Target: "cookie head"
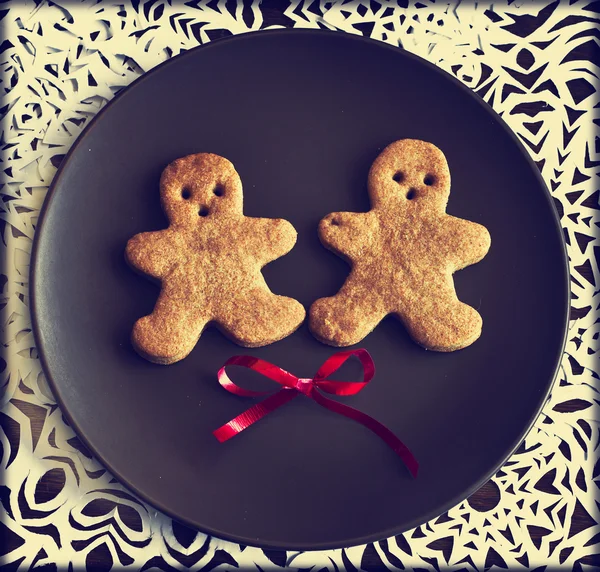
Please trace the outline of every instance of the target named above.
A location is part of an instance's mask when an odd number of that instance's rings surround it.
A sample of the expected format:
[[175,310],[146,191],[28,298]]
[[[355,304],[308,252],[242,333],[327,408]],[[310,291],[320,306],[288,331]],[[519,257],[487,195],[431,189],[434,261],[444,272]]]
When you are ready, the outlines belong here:
[[433,144],[418,140],[404,139],[395,142],[386,147],[374,162],[369,173],[368,183],[370,196],[373,207],[393,208],[424,207],[444,212],[449,197],[450,187],[450,174],[445,155]]
[[200,153],[178,159],[169,164],[164,170],[161,177],[160,186],[162,205],[170,223],[179,226],[189,226],[209,221],[213,218],[235,214],[241,215],[243,198],[241,180],[232,163],[223,157],[207,153]]

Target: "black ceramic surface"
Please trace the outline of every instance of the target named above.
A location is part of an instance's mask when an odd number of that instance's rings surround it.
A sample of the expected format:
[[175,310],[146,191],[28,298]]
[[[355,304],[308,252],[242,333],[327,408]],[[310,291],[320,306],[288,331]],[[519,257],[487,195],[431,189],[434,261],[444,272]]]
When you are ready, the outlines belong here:
[[[179,56],[140,79],[104,109],[77,141],[55,178],[36,236],[32,269],[34,328],[45,370],[65,414],[94,453],[122,482],[158,508],[201,530],[248,544],[299,549],[335,547],[384,538],[414,526],[452,507],[486,481],[517,446],[543,406],[563,350],[568,297],[565,249],[550,198],[535,167],[513,134],[487,106],[450,76],[399,49],[344,34],[308,31],[275,31],[222,40]],[[152,365],[134,353],[128,339],[134,321],[152,310],[159,288],[125,266],[124,245],[133,234],[166,226],[159,204],[159,175],[168,162],[190,153],[213,152],[231,159],[243,180],[246,215],[285,218],[292,222],[300,235],[292,252],[263,269],[274,292],[298,298],[307,308],[316,298],[335,293],[348,273],[348,265],[321,246],[315,229],[320,218],[332,211],[368,211],[367,169],[384,146],[399,138],[419,138],[434,143],[445,152],[453,178],[448,213],[486,225],[493,243],[485,260],[454,275],[459,298],[477,308],[484,320],[483,335],[473,346],[451,354],[428,352],[411,342],[400,323],[389,317],[359,345],[371,352],[378,370],[375,379],[360,395],[343,400],[385,423],[410,447],[422,465],[418,479],[413,480],[396,456],[374,435],[356,423],[326,411],[305,397],[297,398],[228,443],[219,444],[211,432],[253,403],[226,393],[217,383],[216,372],[226,359],[241,352],[262,357],[302,377],[310,377],[335,349],[317,342],[304,326],[291,337],[262,349],[239,348],[213,329],[206,331],[189,357],[173,366]],[[359,379],[357,364],[344,368],[346,379]],[[273,387],[253,376],[254,387]]]

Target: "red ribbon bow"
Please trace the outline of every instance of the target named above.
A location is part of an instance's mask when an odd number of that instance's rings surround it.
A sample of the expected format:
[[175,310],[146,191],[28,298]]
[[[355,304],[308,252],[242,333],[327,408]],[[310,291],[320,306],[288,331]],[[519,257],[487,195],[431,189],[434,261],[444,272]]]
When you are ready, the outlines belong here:
[[[323,364],[313,379],[300,378],[266,361],[250,356],[235,356],[229,359],[218,372],[219,383],[229,392],[239,396],[250,397],[264,396],[270,393],[247,390],[233,383],[224,371],[228,365],[236,365],[249,368],[281,384],[283,388],[255,405],[213,432],[220,443],[233,437],[282,405],[292,400],[301,393],[312,399],[325,408],[354,420],[371,430],[389,445],[405,464],[413,477],[417,477],[418,463],[407,447],[386,427],[366,414],[324,396],[319,390],[330,394],[344,396],[357,394],[373,379],[375,372],[374,362],[365,348],[339,352],[329,357]],[[363,382],[356,382],[325,380],[339,369],[344,362],[352,356],[357,356],[363,367]]]

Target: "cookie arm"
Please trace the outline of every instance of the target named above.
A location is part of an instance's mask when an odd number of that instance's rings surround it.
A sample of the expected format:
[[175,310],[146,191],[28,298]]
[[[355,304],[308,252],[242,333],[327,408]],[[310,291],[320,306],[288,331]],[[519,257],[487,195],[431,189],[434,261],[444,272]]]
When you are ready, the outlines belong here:
[[372,238],[373,236],[373,225],[375,221],[370,212],[365,213],[337,212],[328,215],[320,221],[318,229],[319,237],[323,245],[327,248],[351,262],[355,258],[359,257]]
[[248,231],[244,240],[250,252],[264,265],[290,252],[296,243],[297,233],[293,225],[286,220],[282,219],[256,218],[245,217],[245,221]]
[[448,215],[440,226],[440,230],[439,243],[443,249],[447,251],[447,256],[456,271],[476,263],[483,259],[489,250],[491,243],[491,239],[489,231],[483,226],[477,223],[458,218]]
[[164,277],[172,262],[172,255],[174,251],[174,240],[169,231],[157,231],[153,232],[145,232],[136,235],[129,240],[126,247],[125,256],[128,263],[133,267],[143,273],[158,279]]

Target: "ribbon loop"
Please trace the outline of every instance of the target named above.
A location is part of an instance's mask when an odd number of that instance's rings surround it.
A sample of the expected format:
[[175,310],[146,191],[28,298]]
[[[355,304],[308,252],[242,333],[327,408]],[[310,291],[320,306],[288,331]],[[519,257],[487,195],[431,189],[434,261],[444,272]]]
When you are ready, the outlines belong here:
[[[339,396],[356,395],[373,379],[375,372],[374,362],[365,348],[338,352],[329,357],[319,369],[314,378],[300,378],[266,361],[250,356],[235,356],[229,359],[218,372],[219,383],[229,392],[240,396],[253,397],[270,395],[212,433],[221,442],[228,440],[259,420],[269,413],[301,394],[305,395],[329,410],[359,422],[380,437],[402,460],[414,478],[418,474],[418,462],[406,446],[386,427],[363,412],[328,398],[319,391]],[[274,393],[248,390],[239,386],[228,377],[225,370],[228,365],[235,365],[246,367],[264,375],[284,387]],[[352,356],[359,358],[363,368],[363,382],[354,382],[327,380],[326,378],[337,371]]]

